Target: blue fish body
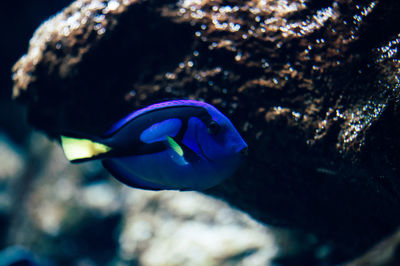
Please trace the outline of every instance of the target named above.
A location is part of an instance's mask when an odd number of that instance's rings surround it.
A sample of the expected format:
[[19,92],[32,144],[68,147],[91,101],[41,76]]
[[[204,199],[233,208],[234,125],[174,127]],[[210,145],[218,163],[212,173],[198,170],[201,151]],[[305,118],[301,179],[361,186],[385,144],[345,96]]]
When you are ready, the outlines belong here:
[[192,100],[176,100],[151,105],[145,108],[135,111],[115,124],[100,138],[89,138],[84,143],[88,148],[79,147],[84,142],[74,139],[63,137],[62,142],[65,154],[72,162],[77,161],[96,159],[101,159],[105,168],[115,177],[127,185],[138,188],[154,190],[168,189],[173,190],[203,190],[216,185],[233,174],[240,164],[243,151],[247,150],[247,145],[229,119],[214,107],[206,103]]

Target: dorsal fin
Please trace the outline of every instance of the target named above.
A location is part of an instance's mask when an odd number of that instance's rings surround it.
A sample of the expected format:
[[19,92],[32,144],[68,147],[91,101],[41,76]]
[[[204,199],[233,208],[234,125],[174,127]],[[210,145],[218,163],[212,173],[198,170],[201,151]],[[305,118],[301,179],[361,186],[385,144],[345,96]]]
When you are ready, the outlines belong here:
[[102,135],[105,137],[112,135],[127,123],[132,120],[142,115],[156,110],[173,107],[184,106],[188,106],[201,107],[205,109],[215,108],[208,104],[203,102],[192,100],[171,100],[173,101],[169,101],[153,104],[144,108],[135,111],[127,115],[123,118],[111,126],[109,130],[108,130]]

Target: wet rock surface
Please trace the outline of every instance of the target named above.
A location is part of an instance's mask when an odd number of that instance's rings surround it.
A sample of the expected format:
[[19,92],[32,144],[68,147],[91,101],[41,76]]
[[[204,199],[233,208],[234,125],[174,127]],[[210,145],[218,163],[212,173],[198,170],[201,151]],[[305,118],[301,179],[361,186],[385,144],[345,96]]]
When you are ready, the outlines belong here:
[[400,4],[395,1],[243,1],[112,1],[76,1],[39,28],[31,40],[27,55],[21,58],[14,67],[14,98],[27,105],[30,123],[55,138],[62,132],[76,131],[97,135],[109,127],[112,122],[133,110],[154,102],[174,98],[187,98],[203,100],[212,104],[229,116],[249,144],[249,157],[236,175],[222,184],[206,192],[221,198],[267,224],[282,225],[315,233],[337,263],[357,255],[394,230],[400,222],[399,207],[399,114],[398,110],[399,84],[398,72],[399,18],[396,13]]

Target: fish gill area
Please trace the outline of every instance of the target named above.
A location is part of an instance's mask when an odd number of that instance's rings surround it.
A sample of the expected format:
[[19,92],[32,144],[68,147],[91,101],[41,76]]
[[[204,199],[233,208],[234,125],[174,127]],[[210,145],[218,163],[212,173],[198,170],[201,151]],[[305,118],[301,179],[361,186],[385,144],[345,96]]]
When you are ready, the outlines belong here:
[[[203,192],[225,202],[207,203],[211,198],[195,193],[199,200],[180,199],[194,206],[191,214],[185,213],[178,219],[187,220],[208,203],[216,206],[201,223],[194,225],[204,235],[225,231],[205,224],[223,224],[232,217],[231,223],[253,228],[251,232],[226,231],[227,235],[236,235],[232,239],[210,240],[217,246],[226,243],[247,243],[246,248],[233,247],[234,252],[207,265],[265,265],[274,254],[277,265],[331,265],[348,261],[360,256],[377,243],[395,232],[400,223],[400,144],[399,81],[400,5],[397,1],[303,0],[218,1],[198,0],[163,1],[159,0],[77,0],[41,24],[30,39],[28,51],[12,67],[12,98],[23,106],[18,111],[17,119],[29,121],[29,125],[41,131],[55,141],[61,132],[83,132],[87,134],[102,134],[114,121],[134,110],[158,101],[186,98],[205,101],[215,106],[230,118],[249,145],[249,156],[235,175],[220,185]],[[56,253],[69,263],[74,254],[81,254],[66,239],[80,238],[77,245],[87,252],[97,249],[119,249],[118,257],[104,251],[98,259],[100,266],[105,261],[135,262],[139,265],[160,265],[164,262],[150,261],[158,257],[148,251],[167,253],[172,243],[156,242],[158,236],[173,241],[167,234],[177,223],[166,210],[183,195],[133,193],[107,180],[96,164],[69,169],[58,149],[43,136],[30,133],[23,142],[29,151],[22,157],[7,155],[22,169],[20,173],[10,172],[21,177],[10,186],[25,200],[13,199],[14,208],[29,211],[28,205],[36,211],[30,214],[33,222],[26,221],[20,213],[11,215],[9,226],[4,228],[6,242],[14,238],[35,247],[37,235],[45,234],[40,243],[59,243],[72,250],[73,254]],[[91,224],[107,233],[115,246],[86,246],[84,240],[91,237]],[[184,250],[186,256],[168,255],[181,261],[164,265],[197,265],[186,260],[199,250]],[[178,243],[184,239],[185,227],[182,222],[175,233]],[[395,234],[384,242],[394,249],[399,241]],[[265,236],[249,244],[245,234]],[[123,242],[131,233],[142,242]],[[226,216],[219,221],[215,216],[226,207]],[[394,252],[383,258],[393,262],[398,255]],[[293,246],[292,251],[282,251],[289,240]],[[100,202],[90,202],[90,195],[99,195]],[[68,207],[56,208],[57,199]],[[91,254],[80,258],[83,262],[91,260]],[[256,223],[240,212],[245,212],[261,224]],[[22,189],[28,181],[31,193]],[[48,249],[43,254],[54,252],[50,246],[42,245]],[[64,235],[59,233],[61,220],[64,227]],[[351,265],[362,265],[362,257]],[[268,236],[275,234],[275,245]],[[140,207],[131,211],[130,206],[135,204]],[[20,230],[21,223],[25,223],[25,231]],[[160,231],[152,231],[152,227],[161,227]],[[55,200],[42,200],[43,195]],[[96,182],[90,184],[90,175]],[[227,204],[239,210],[229,209]],[[156,212],[159,216],[150,218]]]

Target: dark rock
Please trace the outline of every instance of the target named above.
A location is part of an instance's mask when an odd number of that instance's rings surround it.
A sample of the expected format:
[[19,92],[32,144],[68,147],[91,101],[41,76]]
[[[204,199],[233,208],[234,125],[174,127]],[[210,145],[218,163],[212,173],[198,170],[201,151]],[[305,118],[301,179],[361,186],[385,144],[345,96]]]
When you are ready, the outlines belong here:
[[400,265],[400,231],[396,231],[393,235],[382,241],[367,252],[367,253],[353,261],[344,265],[349,266],[395,266]]
[[0,22],[2,25],[6,25],[3,29],[4,40],[0,44],[0,82],[1,86],[0,93],[0,98],[9,99],[11,94],[12,82],[11,77],[11,67],[15,62],[26,50],[28,42],[34,31],[44,19],[46,19],[55,12],[73,1],[69,0],[59,0],[55,1],[49,0],[39,0],[35,1],[23,0],[17,1],[3,1],[0,10]]
[[1,130],[9,131],[11,139],[17,142],[17,144],[24,145],[24,141],[29,130],[24,113],[26,112],[25,108],[10,100],[13,84],[11,77],[11,69],[16,60],[25,53],[34,30],[39,26],[42,21],[72,1],[70,0],[38,0],[36,1],[24,0],[18,1],[3,1],[1,5],[0,14],[0,24],[4,25],[2,33],[4,37],[2,42],[0,42],[0,114],[0,120]]
[[76,2],[40,27],[32,39],[28,53],[14,65],[14,98],[28,106],[30,123],[55,138],[62,132],[80,131],[89,134],[100,134],[114,121],[131,111],[154,102],[172,98],[193,98],[209,102],[229,116],[248,142],[250,149],[247,161],[233,178],[206,192],[222,198],[268,224],[284,225],[317,233],[322,240],[331,243],[335,263],[354,256],[394,230],[400,221],[399,174],[400,143],[397,138],[400,133],[398,59],[400,17],[397,13],[400,3],[396,1],[271,1],[225,1],[221,4],[210,1],[93,1],[84,0]]

